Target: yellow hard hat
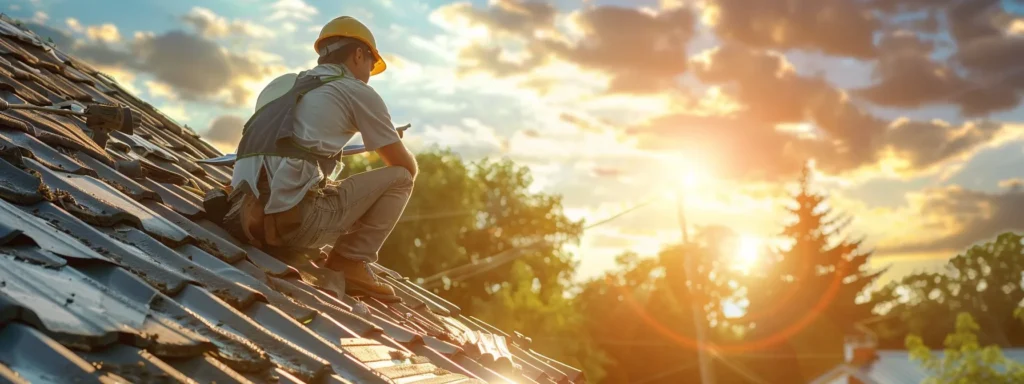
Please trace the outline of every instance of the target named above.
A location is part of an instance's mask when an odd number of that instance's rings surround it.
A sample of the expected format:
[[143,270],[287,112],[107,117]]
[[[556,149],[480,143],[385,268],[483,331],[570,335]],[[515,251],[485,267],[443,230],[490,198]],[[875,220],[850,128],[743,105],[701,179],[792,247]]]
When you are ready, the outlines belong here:
[[323,27],[314,45],[314,49],[319,55],[320,49],[320,44],[324,39],[332,37],[347,37],[356,39],[366,44],[370,49],[376,60],[370,76],[376,75],[386,70],[386,64],[378,51],[374,37],[370,31],[364,24],[352,17],[348,16],[341,16],[330,21]]

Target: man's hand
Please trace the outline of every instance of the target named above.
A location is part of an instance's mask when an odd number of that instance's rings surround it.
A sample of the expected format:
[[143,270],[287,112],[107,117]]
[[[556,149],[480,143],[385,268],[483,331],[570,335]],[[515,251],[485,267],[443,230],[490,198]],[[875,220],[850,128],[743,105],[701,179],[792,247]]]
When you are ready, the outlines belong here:
[[395,128],[397,132],[400,139],[404,138],[404,131],[412,126],[410,125],[412,124],[408,124],[398,127]]
[[376,152],[388,166],[398,166],[406,168],[409,171],[413,178],[415,178],[418,172],[418,165],[415,158],[408,150],[402,141],[399,141],[379,148]]

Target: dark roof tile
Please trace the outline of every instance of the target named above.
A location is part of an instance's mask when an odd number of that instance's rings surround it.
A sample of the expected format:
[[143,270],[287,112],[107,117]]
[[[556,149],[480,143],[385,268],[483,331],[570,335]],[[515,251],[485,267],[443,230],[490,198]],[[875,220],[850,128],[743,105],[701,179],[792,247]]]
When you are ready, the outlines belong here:
[[189,218],[185,217],[171,209],[166,205],[156,201],[148,200],[141,203],[156,213],[178,226],[184,230],[197,241],[196,245],[227,263],[232,264],[242,260],[246,259],[246,252],[234,244],[212,233]]
[[0,54],[9,58],[15,59],[14,61],[24,62],[30,65],[34,65],[38,64],[39,60],[38,58],[26,51],[17,43],[5,37],[6,38],[0,38]]
[[102,374],[86,361],[40,332],[26,325],[13,323],[5,325],[0,331],[0,344],[5,347],[0,349],[0,366],[6,366],[25,382],[35,383],[40,382],[108,383],[116,383],[115,377]]
[[338,322],[328,315],[322,313],[305,323],[304,325],[323,339],[332,341],[336,340],[347,339],[360,338],[360,336],[350,329]]
[[262,383],[295,384],[305,384],[298,378],[284,370],[279,368],[257,374],[247,374],[246,377],[257,383]]
[[230,242],[246,251],[249,260],[263,271],[275,277],[299,276],[298,271],[277,259],[250,245],[244,244],[229,234],[226,230],[207,220],[198,220],[198,224],[212,233]]
[[20,168],[14,166],[1,158],[0,159],[0,198],[18,204],[27,205],[36,203],[44,200],[44,196],[41,192],[43,185],[40,179],[35,175],[31,174]]
[[459,316],[461,313],[461,308],[455,305],[435,294],[410,281],[406,278],[396,279],[395,282],[401,284],[411,291],[418,293],[432,311],[440,315],[451,316]]
[[23,153],[27,153],[29,158],[32,158],[48,168],[64,172],[83,175],[94,175],[95,173],[80,162],[56,150],[48,145],[29,135],[23,132],[13,131],[0,129],[0,146],[8,148],[13,147],[21,148]]
[[262,325],[225,303],[212,294],[203,289],[189,285],[175,296],[175,300],[212,323],[252,342],[262,347],[275,364],[302,380],[310,380],[326,376],[330,370],[330,366],[326,360],[311,354],[266,328]]
[[301,321],[305,321],[315,316],[315,311],[291,300],[280,292],[272,289],[263,282],[192,245],[186,245],[178,248],[178,252],[217,275],[238,285],[246,287],[260,293],[271,303],[295,319]]
[[385,334],[399,342],[405,344],[413,344],[422,342],[422,336],[405,327],[399,325],[378,315],[372,315],[370,321],[379,327],[383,329]]
[[556,368],[561,372],[566,375],[571,382],[582,382],[586,381],[585,374],[580,370],[536,352],[537,351],[529,350],[529,352],[542,362]]
[[214,356],[238,372],[255,372],[267,369],[271,365],[264,351],[251,342],[210,323],[158,291],[136,276],[122,268],[114,266],[93,264],[75,268],[94,280],[112,287],[120,294],[148,307],[152,310],[163,314],[181,325],[210,340],[218,348]]
[[374,334],[384,333],[382,329],[371,322],[352,313],[349,306],[333,297],[291,276],[289,279],[270,278],[271,284],[276,288],[305,304],[327,315],[358,336],[365,337],[370,337]]
[[160,196],[155,192],[138,183],[136,180],[128,177],[123,173],[97,160],[88,154],[79,152],[75,156],[75,158],[96,172],[99,177],[119,191],[135,200],[140,201],[147,199],[162,201]]
[[[0,220],[9,228],[16,229],[19,234],[30,239],[40,248],[60,256],[73,259],[92,259],[106,261],[111,261],[107,257],[96,252],[80,242],[64,235],[61,230],[53,226],[53,221],[49,219],[41,219],[23,209],[4,201],[0,201]],[[33,206],[33,210],[37,210],[36,207],[42,208],[53,207],[51,203],[45,202]],[[9,241],[14,240],[9,232],[5,237]]]
[[189,176],[187,172],[166,168],[135,152],[130,150],[126,152],[116,151],[111,151],[108,146],[107,152],[115,154],[123,160],[133,160],[138,161],[144,172],[144,176],[156,181],[177,184],[185,184],[189,183]]
[[31,132],[35,129],[30,125],[30,123],[18,117],[11,115],[6,112],[0,112],[0,127],[3,127],[5,129],[11,129],[23,132]]
[[187,232],[119,191],[115,188],[93,177],[54,171],[44,167],[30,159],[24,161],[28,167],[40,173],[44,182],[52,189],[66,191],[74,200],[62,199],[64,207],[83,220],[95,225],[110,226],[126,223],[136,226],[165,243],[172,245],[182,244],[192,240]]
[[143,156],[156,158],[171,162],[176,162],[177,158],[174,154],[152,143],[139,135],[130,135],[120,132],[115,131],[111,132],[111,136],[115,137],[120,141],[129,145],[136,152]]
[[92,132],[83,121],[76,117],[43,114],[30,111],[11,111],[16,115],[31,123],[35,130],[24,131],[36,136],[40,141],[52,145],[85,152],[105,164],[112,165],[112,161],[101,146],[91,137]]
[[202,383],[233,384],[231,383],[246,384],[252,384],[252,382],[230,367],[210,356],[205,355],[186,358],[164,358],[163,361],[189,378],[197,382]]
[[5,99],[13,104],[22,104],[27,103],[39,106],[47,106],[51,104],[51,100],[21,82],[26,80],[14,80],[16,78],[0,77],[0,90],[11,92],[18,97],[14,99],[5,96]]
[[91,363],[98,371],[112,373],[131,382],[160,383],[179,383],[186,382],[190,379],[179,371],[168,365],[145,350],[125,345],[115,345],[110,347],[90,352],[79,352],[80,356]]
[[191,280],[203,286],[223,300],[238,308],[245,308],[257,300],[267,300],[258,291],[243,285],[238,284],[234,281],[201,266],[143,232],[129,226],[120,226],[113,228],[102,229],[106,234],[121,241],[130,247],[136,248],[156,263],[171,271],[177,271]]
[[[67,258],[86,256],[112,261],[138,275],[155,288],[166,294],[172,294],[180,290],[191,280],[179,271],[166,268],[136,248],[130,247],[110,237],[49,202],[22,208],[52,225],[53,233],[66,234],[67,236],[54,236],[52,240],[61,242],[73,252],[54,248],[49,241],[45,244],[36,241],[43,248]],[[4,204],[0,203],[0,212]]]
[[194,354],[213,349],[208,340],[148,310],[73,271],[66,268],[55,270],[18,261],[4,256],[0,261],[0,290],[27,312],[31,311],[35,315],[21,321],[40,321],[35,326],[45,329],[47,333],[64,344],[88,349],[111,344],[120,340],[161,353],[174,356]]
[[[72,81],[89,85],[95,85],[95,80],[90,77],[76,68],[72,66],[65,66],[62,73],[66,78]],[[87,90],[92,88],[90,87],[79,87],[81,89]]]
[[380,383],[384,382],[373,370],[348,356],[336,345],[332,341],[328,341],[289,317],[279,310],[261,303],[257,303],[249,308],[244,312],[260,324],[277,334],[287,339],[299,347],[324,359],[330,363],[335,373],[347,379],[362,383]]
[[231,179],[231,169],[228,167],[215,165],[203,164],[198,165],[203,168],[209,176],[218,182],[218,183],[226,185],[230,183]]
[[62,93],[70,97],[71,99],[86,102],[92,102],[93,98],[90,94],[85,92],[78,87],[75,86],[70,80],[63,76],[56,74],[62,71],[54,71],[51,69],[44,69],[39,71],[38,75],[45,81],[46,81]]
[[205,213],[202,206],[202,201],[192,194],[173,184],[160,183],[147,179],[143,179],[142,184],[159,195],[164,203],[170,206],[174,211],[191,219],[196,219],[202,217]]
[[[23,260],[53,268],[61,267],[68,264],[66,260],[33,244],[14,245],[17,241],[17,237],[13,241],[3,238],[5,246],[0,246],[0,254],[7,255],[18,259]],[[8,231],[6,224],[0,224],[0,233]],[[20,235],[20,231],[15,231],[16,235]],[[11,232],[6,233],[9,236]]]

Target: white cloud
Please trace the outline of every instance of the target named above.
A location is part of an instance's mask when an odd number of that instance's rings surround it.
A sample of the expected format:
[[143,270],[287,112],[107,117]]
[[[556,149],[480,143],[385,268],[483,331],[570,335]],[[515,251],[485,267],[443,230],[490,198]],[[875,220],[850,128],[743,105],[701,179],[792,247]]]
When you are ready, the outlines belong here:
[[310,20],[312,16],[317,15],[320,11],[302,0],[279,0],[270,6],[273,13],[269,16],[268,20],[273,21],[289,19],[306,20]]
[[84,32],[84,28],[79,21],[75,18],[66,18],[65,22],[68,28],[72,31],[77,33],[81,33]]
[[116,43],[121,41],[121,36],[117,27],[111,23],[105,23],[105,24],[89,26],[86,28],[85,32],[88,38],[93,41],[99,41],[107,43]]
[[275,32],[266,27],[244,20],[236,19],[230,21],[224,17],[216,14],[210,9],[196,6],[192,8],[183,18],[183,20],[195,27],[199,33],[207,37],[214,38],[220,38],[235,35],[256,38],[269,38],[275,36]]
[[34,22],[41,24],[45,24],[49,19],[49,15],[46,13],[42,11],[36,11],[31,20]]

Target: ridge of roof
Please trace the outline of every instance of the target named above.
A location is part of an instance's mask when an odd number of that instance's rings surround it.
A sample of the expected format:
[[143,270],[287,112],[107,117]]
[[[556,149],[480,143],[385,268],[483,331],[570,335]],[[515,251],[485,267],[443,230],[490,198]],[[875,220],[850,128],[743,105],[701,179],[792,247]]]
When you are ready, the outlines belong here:
[[[535,352],[520,332],[508,333],[464,313],[455,305],[386,268],[374,264],[374,270],[406,300],[398,304],[334,296],[306,283],[294,268],[234,238],[206,218],[200,194],[230,180],[230,167],[194,163],[200,159],[223,155],[190,128],[181,125],[88,64],[55,48],[5,15],[0,15],[0,97],[12,104],[47,106],[68,102],[75,108],[89,102],[126,105],[142,118],[136,132],[94,132],[83,119],[18,110],[0,111],[0,345],[0,381],[19,383],[54,382],[203,382],[234,383],[268,382],[387,383],[585,383],[582,371]],[[93,137],[110,135],[100,145]]]

